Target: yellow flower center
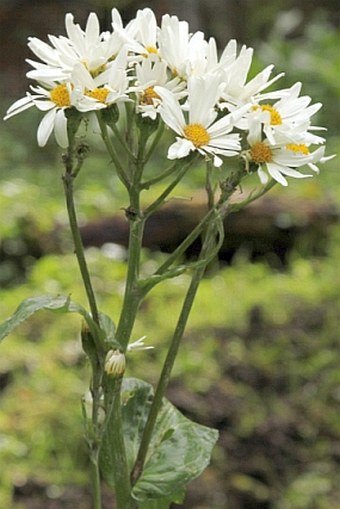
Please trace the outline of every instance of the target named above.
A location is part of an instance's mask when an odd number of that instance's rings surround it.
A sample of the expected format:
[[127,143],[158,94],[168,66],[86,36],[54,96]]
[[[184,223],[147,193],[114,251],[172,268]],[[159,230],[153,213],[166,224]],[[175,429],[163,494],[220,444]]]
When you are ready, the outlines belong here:
[[144,105],[153,105],[153,100],[156,99],[160,99],[160,97],[155,91],[153,86],[149,86],[151,87],[147,87],[142,94],[141,100],[141,104]]
[[281,125],[282,123],[282,118],[278,110],[276,109],[272,106],[268,104],[263,104],[265,105],[257,105],[253,106],[253,110],[255,111],[260,108],[263,111],[268,111],[270,114],[270,121],[271,125]]
[[51,99],[56,105],[57,106],[61,108],[65,107],[66,108],[71,106],[71,101],[69,92],[67,88],[66,84],[60,84],[50,91],[50,97]]
[[260,164],[266,163],[272,161],[272,152],[268,145],[262,142],[258,142],[252,146],[250,152],[251,158],[255,163]]
[[152,46],[147,46],[149,47],[146,47],[147,52],[150,54],[158,54],[158,50],[157,48]]
[[185,137],[192,142],[194,146],[198,148],[209,143],[210,140],[210,136],[206,129],[202,125],[198,123],[193,123],[185,126],[183,130]]
[[287,144],[286,147],[289,150],[297,153],[301,153],[305,155],[307,155],[310,153],[308,147],[304,144],[295,144],[291,143],[293,144]]
[[90,90],[86,92],[86,95],[99,101],[100,102],[105,103],[108,95],[109,94],[109,90],[107,88],[103,87],[99,88],[97,88]]

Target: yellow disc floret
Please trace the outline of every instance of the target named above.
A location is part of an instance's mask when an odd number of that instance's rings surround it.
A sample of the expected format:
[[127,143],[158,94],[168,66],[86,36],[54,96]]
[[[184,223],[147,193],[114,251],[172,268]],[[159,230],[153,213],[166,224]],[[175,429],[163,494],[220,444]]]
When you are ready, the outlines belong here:
[[50,95],[51,101],[53,101],[56,105],[57,106],[61,108],[65,107],[66,108],[71,106],[71,101],[69,92],[67,87],[66,84],[60,84],[50,91]]
[[206,129],[199,123],[193,123],[185,126],[183,130],[186,139],[190,140],[194,145],[194,146],[198,148],[209,143],[210,139],[210,136]]
[[109,93],[109,91],[108,89],[104,87],[99,87],[101,88],[97,88],[90,90],[89,89],[86,93],[86,95],[99,101],[105,104],[106,102],[107,97]]
[[287,144],[286,147],[287,149],[296,153],[307,155],[310,153],[308,147],[304,144],[295,144],[291,143],[293,144]]
[[157,48],[152,46],[147,46],[149,47],[146,47],[147,52],[150,54],[156,54],[158,53],[158,49]]
[[144,105],[153,105],[153,100],[156,99],[160,99],[160,97],[155,91],[153,86],[149,86],[151,87],[147,87],[143,92],[141,98],[141,104]]
[[270,114],[270,124],[273,125],[281,125],[282,123],[282,118],[278,110],[276,109],[272,106],[268,104],[263,104],[265,105],[257,105],[253,106],[253,110],[258,110],[259,108],[263,111],[268,111]]
[[251,147],[250,152],[251,160],[256,163],[259,164],[267,163],[272,161],[273,157],[272,152],[269,146],[266,144],[262,142],[258,142]]

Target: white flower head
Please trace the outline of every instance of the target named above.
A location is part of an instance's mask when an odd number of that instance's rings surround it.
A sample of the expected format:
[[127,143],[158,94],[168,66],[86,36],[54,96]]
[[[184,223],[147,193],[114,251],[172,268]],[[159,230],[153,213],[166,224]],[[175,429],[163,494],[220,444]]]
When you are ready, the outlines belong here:
[[109,66],[121,49],[123,45],[123,41],[118,34],[106,32],[101,33],[98,19],[95,13],[90,13],[87,21],[85,31],[79,25],[74,23],[74,18],[71,13],[67,13],[65,17],[65,22],[67,37],[63,36],[57,37],[50,35],[49,37],[50,45],[34,37],[29,39],[28,46],[43,63],[39,63],[29,59],[27,60],[34,69],[27,73],[27,77],[39,81],[63,81],[69,78],[75,65],[79,63],[83,64],[92,75],[95,76],[102,72]]
[[175,143],[168,149],[168,159],[174,159],[186,157],[192,151],[197,151],[206,157],[213,157],[213,164],[217,167],[221,166],[223,162],[219,155],[226,156],[233,156],[238,154],[240,150],[239,134],[231,133],[237,115],[226,115],[218,120],[216,106],[222,85],[217,75],[208,75],[204,77],[191,77],[188,81],[188,120],[186,120],[181,106],[172,93],[162,87],[154,87],[162,99],[160,107],[160,113],[164,122],[179,135]]
[[283,76],[283,72],[271,79],[270,78],[274,66],[270,65],[247,82],[248,74],[252,63],[253,49],[242,46],[238,55],[237,52],[237,44],[235,40],[231,40],[227,45],[222,54],[219,64],[220,71],[223,73],[223,79],[225,86],[221,94],[220,107],[224,107],[231,111],[235,108],[257,100],[268,98],[278,98],[285,94],[286,90],[271,92],[263,94],[263,91]]
[[154,57],[158,55],[158,45],[157,41],[158,29],[156,18],[154,12],[149,8],[145,8],[137,11],[136,18],[129,23],[127,27],[127,31],[133,38],[135,42],[134,51],[141,54],[144,57]]
[[322,107],[321,102],[310,106],[311,98],[307,96],[298,97],[301,89],[301,83],[295,83],[282,98],[272,104],[255,104],[252,108],[250,115],[253,115],[260,111],[264,112],[261,118],[264,133],[272,145],[285,138],[290,142],[295,142],[299,139],[316,144],[324,143],[325,139],[307,132],[310,129],[318,129],[311,126],[311,117]]
[[32,92],[27,92],[26,97],[20,99],[11,105],[6,114],[5,120],[35,105],[41,111],[46,112],[38,127],[37,135],[38,145],[42,147],[45,146],[52,132],[54,131],[55,138],[59,146],[65,149],[68,145],[67,126],[67,120],[65,114],[65,110],[73,106],[77,108],[80,98],[79,91],[73,87],[71,83],[60,83],[51,88],[44,88],[40,85],[36,87],[31,87]]
[[159,61],[153,61],[147,58],[143,60],[135,66],[137,94],[137,103],[136,108],[138,113],[141,113],[143,117],[148,117],[154,120],[157,115],[159,106],[161,103],[161,97],[155,92],[155,86],[161,86],[171,91],[178,100],[186,96],[186,84],[177,77],[175,78],[169,78],[167,66],[165,62]]
[[[289,185],[286,177],[303,178],[310,177],[313,175],[302,173],[296,169],[307,165],[313,172],[318,172],[317,162],[323,163],[330,159],[329,157],[324,157],[324,147],[320,147],[312,152],[306,143],[301,143],[300,140],[296,143],[287,143],[287,140],[276,144],[271,144],[267,138],[263,138],[261,120],[254,115],[251,119],[250,124],[249,134],[247,138],[250,148],[247,155],[248,161],[257,165],[258,176],[264,185],[268,182],[269,176],[284,186]],[[259,117],[263,114],[260,112]]]
[[75,66],[72,73],[72,81],[74,85],[79,91],[81,97],[78,102],[77,109],[83,112],[99,110],[118,102],[124,102],[129,100],[129,80],[126,69],[127,61],[127,56],[126,51],[123,47],[123,49],[112,63],[111,66],[101,73],[94,77],[92,75],[85,66],[80,63]]

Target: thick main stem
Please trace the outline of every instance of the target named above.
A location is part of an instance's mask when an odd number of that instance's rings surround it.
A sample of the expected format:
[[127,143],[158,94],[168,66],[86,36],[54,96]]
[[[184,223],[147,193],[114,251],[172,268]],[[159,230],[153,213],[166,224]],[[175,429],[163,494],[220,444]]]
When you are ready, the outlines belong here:
[[143,219],[137,218],[136,220],[132,220],[130,225],[128,265],[125,290],[122,309],[116,332],[116,338],[124,351],[126,350],[133,327],[137,311],[142,297],[138,285],[140,255],[144,224]]
[[116,379],[114,382],[114,386],[110,390],[112,398],[109,411],[106,432],[110,438],[110,443],[109,445],[113,455],[113,463],[112,465],[115,489],[116,509],[136,509],[136,503],[131,496],[131,487],[129,471],[127,463],[122,423],[121,414],[121,399],[120,395],[121,385],[121,380]]
[[93,500],[93,509],[102,509],[101,492],[101,484],[99,467],[98,462],[98,454],[95,454],[95,457],[91,458],[92,480],[93,492],[92,496]]

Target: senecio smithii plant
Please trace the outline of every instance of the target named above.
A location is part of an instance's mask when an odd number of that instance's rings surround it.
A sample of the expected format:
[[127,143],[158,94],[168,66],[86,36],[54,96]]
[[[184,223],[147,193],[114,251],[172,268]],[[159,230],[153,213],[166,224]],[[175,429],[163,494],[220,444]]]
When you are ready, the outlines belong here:
[[[311,118],[321,107],[321,103],[311,104],[311,97],[300,95],[301,83],[277,91],[267,91],[282,75],[271,77],[273,66],[268,66],[252,79],[247,79],[252,60],[253,50],[244,46],[238,51],[236,41],[231,39],[219,57],[214,37],[206,40],[203,32],[190,33],[188,23],[164,14],[159,27],[152,9],[144,8],[125,27],[118,10],[112,9],[112,31],[101,32],[97,15],[90,13],[84,30],[74,22],[73,14],[66,14],[66,36],[49,36],[48,44],[32,36],[27,44],[40,61],[28,60],[32,68],[26,75],[37,83],[8,109],[5,120],[34,106],[44,113],[37,132],[38,144],[44,147],[53,131],[58,145],[63,149],[63,182],[70,227],[88,304],[88,310],[64,296],[41,296],[26,299],[0,329],[1,339],[39,309],[79,313],[83,319],[81,334],[82,346],[91,366],[89,392],[84,396],[82,405],[93,487],[93,508],[101,509],[101,478],[114,489],[117,509],[164,509],[183,500],[186,484],[201,473],[209,462],[211,451],[217,439],[217,432],[188,420],[178,412],[164,396],[199,284],[207,266],[216,255],[224,236],[223,221],[227,215],[242,208],[266,193],[277,183],[287,187],[287,178],[306,178],[312,175],[302,172],[302,168],[318,173],[317,163],[322,163],[331,158],[323,156],[325,139],[317,134],[322,128],[312,126]],[[99,311],[78,227],[74,196],[74,183],[89,152],[85,137],[89,131],[101,136],[115,171],[130,199],[124,211],[130,227],[125,293],[116,327],[111,318]],[[126,360],[132,351],[150,348],[144,345],[145,337],[131,343],[131,335],[140,303],[158,283],[187,273],[190,280],[155,391],[146,381],[124,377]],[[156,269],[152,275],[145,276],[140,269],[143,231],[146,220],[165,203],[178,183],[199,164],[199,171],[205,171],[207,203],[206,214],[183,242]],[[175,139],[167,150],[168,163],[162,170],[147,170],[150,159],[160,144],[165,128],[175,134]],[[246,198],[230,202],[230,198],[246,178],[255,172],[260,180]],[[200,235],[203,245],[196,261],[183,261],[184,252]],[[145,208],[141,208],[141,194],[156,184],[161,187],[158,197]],[[226,163],[229,157],[238,160],[229,171]]]

